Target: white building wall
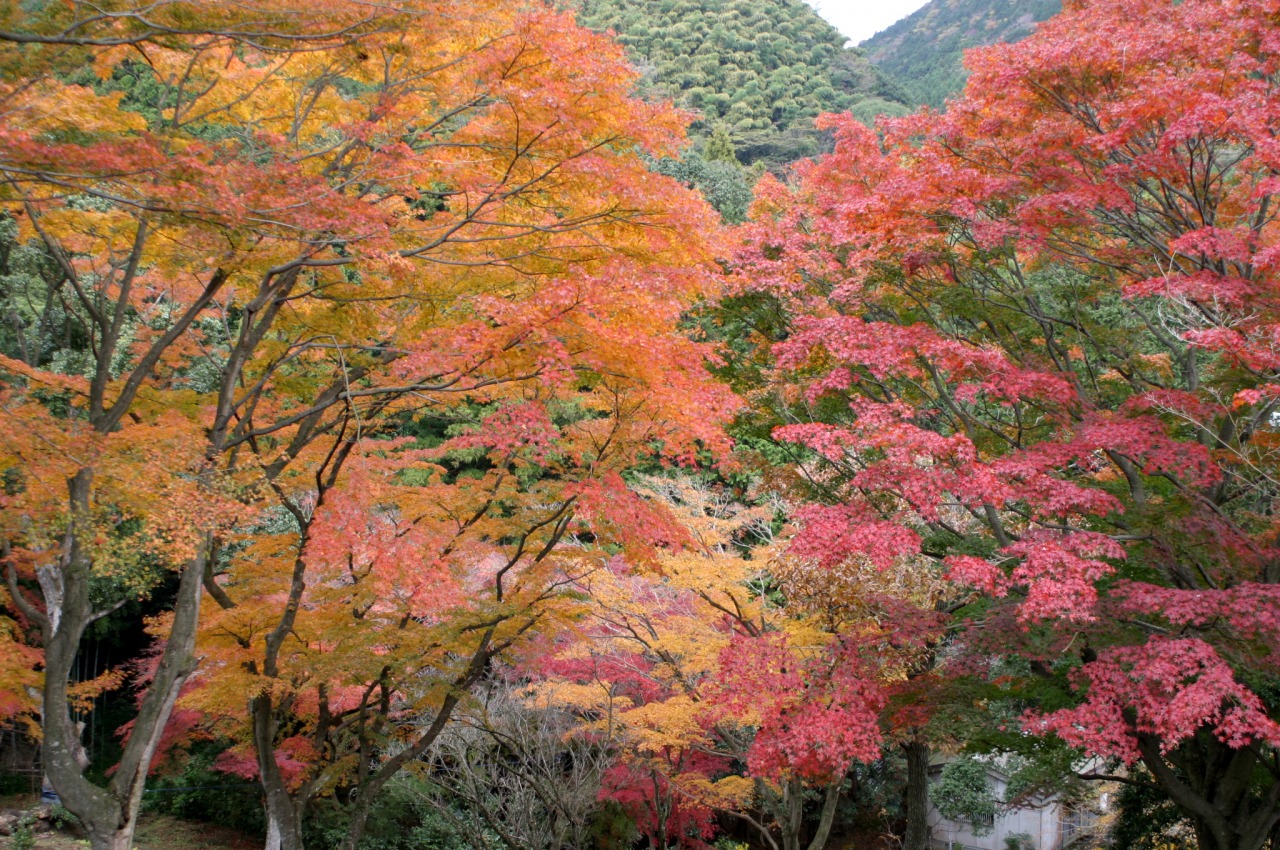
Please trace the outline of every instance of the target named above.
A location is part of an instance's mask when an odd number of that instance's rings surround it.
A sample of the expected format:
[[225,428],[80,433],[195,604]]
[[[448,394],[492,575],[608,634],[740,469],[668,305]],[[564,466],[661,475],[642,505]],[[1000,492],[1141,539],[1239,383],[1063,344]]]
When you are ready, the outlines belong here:
[[[1056,801],[1049,800],[1038,806],[1017,809],[997,814],[992,830],[981,836],[975,834],[971,825],[966,822],[955,822],[945,819],[931,805],[928,818],[934,848],[953,848],[957,850],[1005,850],[1005,837],[1021,833],[1030,836],[1036,850],[1060,850],[1060,828],[1061,805]],[[998,797],[1003,795],[1003,782],[993,776],[993,784]]]

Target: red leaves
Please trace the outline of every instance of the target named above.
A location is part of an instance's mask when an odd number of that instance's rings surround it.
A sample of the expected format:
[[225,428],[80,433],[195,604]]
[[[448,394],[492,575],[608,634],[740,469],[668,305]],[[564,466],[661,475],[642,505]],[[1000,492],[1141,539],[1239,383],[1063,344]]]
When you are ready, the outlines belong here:
[[676,550],[689,542],[689,537],[682,527],[662,508],[652,504],[628,488],[617,473],[609,472],[600,478],[581,481],[566,490],[566,494],[577,500],[576,513],[585,525],[610,540],[622,545],[627,554],[640,562],[651,563],[659,549]]
[[1023,723],[1031,732],[1054,731],[1066,741],[1101,755],[1118,757],[1130,765],[1140,757],[1136,734],[1143,733],[1159,738],[1161,751],[1168,752],[1205,726],[1230,747],[1241,748],[1257,741],[1280,747],[1280,725],[1270,718],[1260,698],[1237,680],[1227,664],[1211,646],[1201,640],[1155,637],[1144,645],[1103,650],[1098,660],[1083,666],[1075,680],[1089,691],[1081,706],[1044,715],[1029,714]]
[[845,644],[837,644],[830,652],[806,653],[790,646],[784,635],[774,634],[754,638],[736,637],[723,655],[720,685],[724,694],[717,699],[729,709],[755,714],[759,719],[757,732],[746,758],[751,774],[778,780],[791,775],[822,782],[835,781],[845,773],[854,759],[869,762],[879,759],[881,737],[878,717],[886,698],[873,669]]
[[898,523],[878,517],[865,505],[846,504],[834,506],[812,505],[802,507],[795,515],[802,528],[791,543],[790,552],[798,557],[812,560],[822,567],[836,566],[853,555],[864,557],[881,570],[890,568],[901,558],[917,553],[921,542],[918,534]]
[[1007,575],[985,560],[968,556],[952,556],[947,559],[951,578],[971,584],[997,596],[1003,596],[1014,586],[1026,587],[1026,596],[1019,606],[1019,617],[1024,620],[1059,619],[1083,622],[1095,620],[1096,582],[1114,572],[1114,566],[1105,559],[1119,560],[1125,557],[1125,549],[1105,535],[1080,531],[1065,533],[1037,530],[1001,550],[1002,554],[1019,562]]
[[545,460],[561,433],[551,421],[542,405],[534,403],[509,405],[488,416],[470,433],[450,439],[439,447],[440,452],[473,448],[486,448],[496,462],[502,462],[518,453],[534,461]]
[[1117,583],[1114,592],[1114,607],[1124,614],[1160,619],[1176,626],[1210,627],[1230,632],[1233,637],[1257,643],[1258,651],[1256,655],[1251,654],[1251,665],[1264,666],[1274,671],[1280,670],[1280,585],[1243,582],[1223,590],[1182,590],[1139,582],[1124,581]]
[[[1099,754],[1137,759],[1137,735],[1149,736],[1167,753],[1206,728],[1231,747],[1280,744],[1271,694],[1254,684],[1275,674],[1280,626],[1275,586],[1276,373],[1280,371],[1280,233],[1273,220],[1280,152],[1280,52],[1274,0],[1092,0],[1073,4],[1024,41],[971,52],[969,87],[942,115],[926,112],[867,130],[847,118],[824,118],[836,139],[832,154],[798,168],[793,186],[766,183],[740,255],[739,288],[774,298],[790,321],[771,352],[786,414],[773,437],[804,447],[803,473],[825,504],[800,508],[801,529],[789,551],[825,569],[865,560],[892,574],[924,560],[944,566],[951,580],[1007,601],[993,605],[970,650],[998,654],[1020,645],[1037,660],[1095,652],[1077,678],[1082,704],[1027,723]],[[800,686],[780,679],[754,683],[757,690]],[[1146,580],[1115,582],[1117,569]]]

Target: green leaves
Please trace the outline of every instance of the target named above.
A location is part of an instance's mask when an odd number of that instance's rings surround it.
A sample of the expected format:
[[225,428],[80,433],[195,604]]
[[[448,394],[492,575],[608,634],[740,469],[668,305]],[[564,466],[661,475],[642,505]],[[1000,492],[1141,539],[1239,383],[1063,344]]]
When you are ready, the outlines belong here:
[[[864,121],[878,114],[906,112],[905,104],[894,85],[845,44],[846,40],[801,0],[767,0],[763,3],[732,0],[652,2],[648,0],[586,0],[579,18],[589,28],[615,30],[636,63],[647,72],[646,81],[684,106],[700,111],[707,125],[722,120],[739,137],[738,156],[747,164],[761,160],[774,167],[819,152],[818,134],[812,129],[812,120],[821,113],[853,110]],[[710,148],[705,156],[710,162],[724,157]]]
[[931,797],[935,807],[942,816],[953,821],[966,822],[972,826],[974,834],[979,836],[988,834],[994,825],[998,801],[988,776],[989,765],[972,757],[964,756],[944,765],[939,781],[931,788]]

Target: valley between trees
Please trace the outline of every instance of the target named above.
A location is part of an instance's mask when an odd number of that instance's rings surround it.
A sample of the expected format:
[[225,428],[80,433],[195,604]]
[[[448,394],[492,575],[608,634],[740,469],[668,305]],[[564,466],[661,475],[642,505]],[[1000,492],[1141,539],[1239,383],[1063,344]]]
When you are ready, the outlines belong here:
[[[1022,41],[969,51],[967,88],[940,113],[809,116],[836,88],[815,83],[786,116],[747,96],[704,118],[676,107],[618,42],[555,5],[464,0],[110,0],[98,2],[0,2],[0,642],[5,791],[54,790],[53,837],[8,819],[9,846],[126,848],[197,840],[201,821],[266,850],[792,850],[1109,847],[1160,850],[1280,850],[1280,284],[1280,0],[1076,0]],[[781,85],[842,53],[823,41],[807,59],[765,32],[754,9],[715,3],[739,24],[706,31]],[[818,146],[801,160],[743,166],[744,133],[787,133]]]

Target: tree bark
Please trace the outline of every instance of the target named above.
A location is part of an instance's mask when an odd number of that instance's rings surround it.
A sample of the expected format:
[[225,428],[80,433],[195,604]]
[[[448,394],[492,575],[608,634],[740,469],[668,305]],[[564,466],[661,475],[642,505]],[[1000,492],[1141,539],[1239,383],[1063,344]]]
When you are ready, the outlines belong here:
[[1138,734],[1138,741],[1143,763],[1177,806],[1188,816],[1195,828],[1199,850],[1263,850],[1280,823],[1280,780],[1260,787],[1254,780],[1259,763],[1257,753],[1251,748],[1233,748],[1222,742],[1209,730],[1201,729],[1196,735],[1168,753],[1162,752],[1159,739],[1147,733]]
[[789,779],[784,786],[782,804],[782,816],[779,820],[783,833],[783,850],[800,850],[801,834],[804,825],[803,818],[803,783],[797,779]]
[[907,822],[903,845],[903,850],[927,850],[929,835],[927,818],[928,808],[928,774],[930,751],[927,744],[919,740],[912,740],[902,745],[907,764],[907,782],[904,794],[904,808]]
[[113,778],[106,788],[95,785],[85,776],[86,765],[78,726],[71,717],[68,690],[79,645],[87,626],[105,614],[93,610],[90,594],[92,564],[83,542],[84,535],[92,533],[89,517],[94,470],[82,467],[69,481],[70,519],[57,569],[40,578],[46,589],[47,614],[36,618],[44,632],[45,666],[42,755],[48,776],[64,805],[82,822],[93,850],[127,850],[131,848],[147,772],[179,692],[194,665],[194,644],[206,550],[202,546],[199,554],[183,567],[171,631],[153,680],[147,690]]
[[841,781],[837,780],[827,788],[818,824],[813,837],[808,846],[808,850],[824,850],[831,833],[840,796]]
[[249,708],[253,724],[253,734],[261,781],[264,791],[267,828],[265,850],[305,850],[301,827],[302,806],[293,799],[275,760],[275,738],[277,726],[274,702],[268,693],[251,699]]

